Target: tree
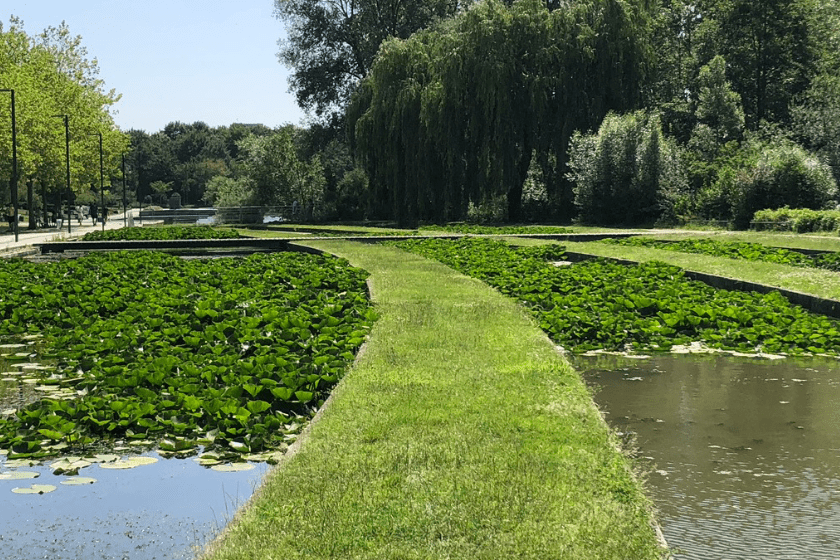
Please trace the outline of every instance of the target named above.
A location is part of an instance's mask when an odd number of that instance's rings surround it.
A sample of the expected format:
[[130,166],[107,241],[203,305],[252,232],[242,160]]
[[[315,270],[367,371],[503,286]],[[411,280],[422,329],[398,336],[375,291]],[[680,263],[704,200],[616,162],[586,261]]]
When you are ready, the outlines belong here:
[[633,225],[650,224],[671,216],[673,200],[685,189],[685,180],[675,142],[662,134],[658,117],[638,112],[621,116],[611,113],[605,118],[596,135],[576,134],[571,141],[570,154],[570,179],[574,182],[575,202],[580,211],[580,217],[585,223],[605,225]]
[[371,199],[392,218],[407,226],[422,220],[440,221],[464,218],[470,203],[478,205],[504,197],[508,220],[517,221],[521,215],[523,187],[534,157],[542,168],[550,203],[556,208],[573,204],[565,177],[568,143],[574,129],[596,127],[609,109],[626,110],[639,106],[652,52],[647,43],[649,28],[644,4],[610,0],[564,3],[552,11],[540,0],[521,0],[508,5],[496,0],[486,0],[432,30],[419,32],[407,40],[387,40],[348,110],[348,123],[353,133],[353,148],[369,174]]
[[252,184],[255,204],[270,206],[291,206],[296,201],[303,208],[313,209],[323,200],[324,179],[320,163],[317,157],[309,162],[302,161],[298,158],[293,138],[293,127],[283,127],[270,136],[249,136],[240,141],[239,148],[245,175]]
[[[90,184],[99,184],[99,147],[98,134],[102,134],[103,160],[107,176],[116,175],[122,154],[127,147],[128,139],[114,124],[109,108],[120,98],[113,90],[106,92],[102,81],[97,78],[98,69],[96,60],[88,60],[86,51],[81,45],[81,38],[72,36],[65,24],[49,28],[34,39],[25,33],[21,19],[12,17],[7,31],[0,24],[0,87],[16,90],[19,173],[27,185],[28,206],[34,211],[39,204],[45,208],[48,195],[70,195],[86,191]],[[61,120],[55,115],[67,115],[70,134],[71,193],[66,193],[66,178],[65,131]],[[11,150],[11,139],[4,136],[0,141],[0,161],[8,161]],[[0,118],[5,122],[10,116],[6,104],[0,104]],[[0,172],[10,176],[10,166],[4,165]],[[41,200],[36,195],[36,186],[40,186]]]
[[279,60],[294,70],[289,82],[300,106],[329,122],[336,123],[357,85],[368,73],[381,43],[389,37],[406,38],[435,21],[455,14],[459,8],[459,0],[275,0],[275,16],[285,23],[288,37],[280,42]]
[[815,5],[812,0],[711,0],[700,3],[706,5],[707,25],[713,29],[712,38],[706,47],[707,61],[720,53],[728,62],[728,76],[734,88],[741,96],[746,116],[747,127],[757,131],[762,121],[786,124],[790,123],[789,104],[794,96],[806,90],[816,72],[816,53],[814,39],[809,25]]

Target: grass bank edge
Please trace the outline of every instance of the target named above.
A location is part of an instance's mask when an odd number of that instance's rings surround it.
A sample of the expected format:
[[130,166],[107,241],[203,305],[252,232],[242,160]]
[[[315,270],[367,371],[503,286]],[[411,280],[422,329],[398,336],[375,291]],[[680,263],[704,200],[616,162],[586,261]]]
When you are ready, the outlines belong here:
[[205,556],[214,560],[237,558],[659,558],[663,554],[652,528],[652,507],[627,457],[619,451],[617,438],[609,431],[582,380],[518,305],[485,286],[437,263],[390,248],[335,241],[312,244],[346,258],[371,273],[371,290],[380,315],[362,355],[342,382],[335,399],[312,430],[299,455],[269,475],[256,497]]

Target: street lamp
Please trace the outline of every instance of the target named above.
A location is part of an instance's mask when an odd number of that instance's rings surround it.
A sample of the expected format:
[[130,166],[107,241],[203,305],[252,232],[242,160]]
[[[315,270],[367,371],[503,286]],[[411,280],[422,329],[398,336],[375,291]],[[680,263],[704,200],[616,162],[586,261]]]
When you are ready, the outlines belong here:
[[17,189],[18,185],[17,145],[16,132],[15,95],[15,89],[0,89],[1,92],[9,92],[11,95],[11,110],[12,132],[12,171],[10,181],[11,196],[13,201],[13,212],[14,226],[15,242],[18,241],[19,218],[18,195]]
[[103,140],[101,132],[95,132],[90,135],[97,135],[99,139],[99,144],[100,190],[101,203],[102,231],[105,231],[105,220],[106,214],[104,202],[104,184],[103,161]]
[[[69,117],[65,114],[52,115],[58,118],[63,118],[65,130],[66,160],[66,186],[69,194],[71,192],[70,179],[70,146],[69,123]],[[67,221],[68,229],[68,235],[71,234],[70,203],[69,197],[68,199],[68,217]],[[61,217],[61,208],[62,204],[61,195],[59,195],[58,213]]]
[[127,210],[126,187],[126,183],[125,160],[125,155],[123,152],[122,157],[122,174],[123,196],[123,207],[124,227],[128,226],[127,225]]

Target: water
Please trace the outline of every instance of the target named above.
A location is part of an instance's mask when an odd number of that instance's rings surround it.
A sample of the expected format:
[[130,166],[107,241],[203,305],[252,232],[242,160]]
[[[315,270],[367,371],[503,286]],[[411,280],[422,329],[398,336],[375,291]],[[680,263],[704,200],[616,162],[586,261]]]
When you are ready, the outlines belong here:
[[596,388],[596,400],[606,414],[607,421],[628,439],[634,438],[643,462],[651,469],[647,487],[657,507],[666,541],[679,552],[677,559],[840,559],[840,361],[789,359],[775,361],[719,356],[682,356],[664,355],[641,361],[611,358],[582,358],[577,365]]
[[[41,473],[38,478],[29,480],[0,480],[0,556],[6,560],[48,559],[53,560],[178,560],[194,558],[197,550],[219,532],[251,495],[269,467],[264,463],[249,471],[229,473],[212,471],[188,459],[160,459],[157,463],[124,470],[104,469],[95,464],[80,470],[79,475],[97,479],[97,483],[81,486],[68,486],[60,484],[67,476],[55,476],[48,467],[5,468],[0,457],[0,471],[33,471]],[[56,491],[40,495],[23,495],[12,493],[12,487],[27,487],[33,484],[49,484],[57,487]]]

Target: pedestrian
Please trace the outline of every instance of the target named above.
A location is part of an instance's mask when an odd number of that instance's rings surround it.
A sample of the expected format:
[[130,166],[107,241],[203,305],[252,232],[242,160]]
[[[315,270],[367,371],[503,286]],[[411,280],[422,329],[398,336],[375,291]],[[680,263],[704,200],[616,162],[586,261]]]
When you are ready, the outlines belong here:
[[105,224],[107,220],[107,218],[108,210],[106,206],[103,206],[102,209],[101,213],[102,215],[102,223]]
[[90,207],[90,215],[92,219],[93,225],[96,225],[98,216],[98,208],[96,204],[92,203]]

